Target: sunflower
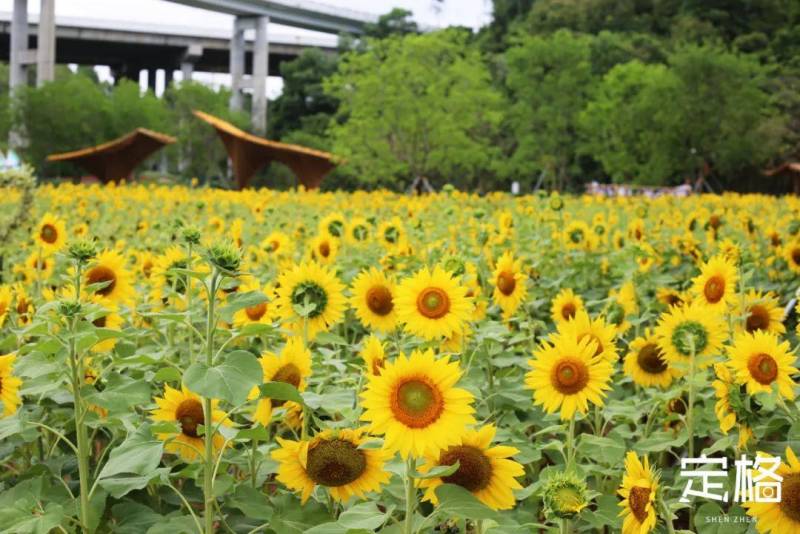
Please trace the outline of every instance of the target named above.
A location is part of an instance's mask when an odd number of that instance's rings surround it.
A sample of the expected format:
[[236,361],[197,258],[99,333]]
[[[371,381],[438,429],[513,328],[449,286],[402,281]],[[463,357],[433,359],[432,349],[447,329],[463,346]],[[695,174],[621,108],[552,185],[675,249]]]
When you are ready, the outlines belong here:
[[116,304],[127,303],[133,299],[134,291],[131,281],[132,275],[125,267],[123,257],[116,251],[105,250],[98,255],[84,274],[84,283],[86,287],[98,284],[105,284],[100,287],[90,288],[91,294],[105,299]]
[[568,320],[575,316],[577,312],[584,309],[584,304],[582,298],[574,293],[571,288],[565,288],[560,291],[552,301],[551,310],[551,316],[556,325],[560,322]]
[[615,362],[618,358],[617,349],[615,343],[616,332],[614,326],[607,323],[600,317],[592,320],[585,310],[579,310],[571,319],[557,323],[557,335],[569,337],[579,342],[585,338],[588,339],[596,344],[596,349],[595,356],[600,356],[611,363]]
[[570,249],[581,249],[590,250],[593,246],[593,236],[589,227],[584,221],[572,221],[563,232],[563,239],[566,247]]
[[784,398],[791,400],[795,398],[794,387],[796,386],[791,376],[799,371],[792,365],[796,358],[791,352],[789,342],[785,341],[781,343],[776,335],[762,331],[757,331],[753,334],[741,333],[734,336],[733,343],[728,352],[730,358],[729,365],[733,369],[736,382],[747,387],[747,392],[752,395],[762,392],[771,392],[774,385]]
[[288,235],[283,232],[275,231],[271,233],[260,243],[261,249],[265,251],[269,256],[276,257],[286,257],[292,255],[292,242]]
[[339,241],[328,234],[320,234],[311,241],[310,255],[310,259],[324,265],[331,265],[335,260],[339,250]]
[[267,300],[261,302],[252,306],[246,307],[236,311],[233,317],[233,323],[236,327],[240,327],[250,324],[271,324],[273,317],[273,311],[269,301],[271,291],[267,288],[261,288],[260,284],[254,278],[242,283],[239,289],[242,292],[258,292],[264,295]]
[[9,311],[12,307],[13,294],[10,287],[7,285],[0,285],[0,327],[2,327],[4,323]]
[[656,299],[661,303],[668,308],[672,306],[680,306],[687,302],[686,295],[670,287],[659,287],[656,292]]
[[714,367],[716,378],[711,384],[715,391],[716,401],[714,409],[722,434],[727,434],[738,422],[738,449],[745,449],[749,441],[754,436],[751,427],[755,418],[750,408],[750,403],[739,385],[735,383],[729,368],[725,364],[715,363]]
[[641,462],[635,452],[630,451],[626,454],[625,463],[625,472],[618,493],[623,499],[618,505],[623,508],[618,515],[624,517],[622,530],[622,534],[647,534],[655,528],[657,520],[656,509],[656,496],[659,486],[659,476],[649,464],[649,459],[645,456]]
[[784,312],[780,306],[776,297],[770,293],[762,293],[755,290],[751,289],[742,298],[738,308],[738,315],[743,319],[736,324],[739,331],[743,330],[749,333],[753,333],[757,331],[764,331],[776,334],[781,334],[785,333],[786,329],[782,321]]
[[389,249],[395,248],[405,241],[406,237],[405,230],[402,223],[398,217],[393,217],[391,220],[382,222],[379,226],[377,233],[382,243]]
[[32,301],[22,284],[18,284],[14,286],[15,302],[14,309],[16,313],[17,321],[21,324],[28,324],[33,318],[35,309]]
[[[117,331],[121,330],[124,321],[122,316],[118,314],[114,305],[96,297],[92,299],[95,303],[102,305],[104,309],[99,316],[94,319],[92,323],[95,327],[100,328]],[[117,337],[107,337],[91,347],[92,352],[98,353],[111,351],[116,345],[117,341]]]
[[190,264],[188,255],[185,250],[177,246],[171,246],[155,259],[150,278],[154,284],[152,295],[154,301],[164,305],[170,305],[182,309],[186,304],[185,296],[192,281],[191,277],[178,271],[188,269]]
[[783,256],[791,271],[796,274],[800,274],[800,240],[796,240],[783,248]]
[[404,280],[398,288],[396,302],[398,319],[403,322],[407,331],[428,340],[450,336],[469,319],[473,311],[472,301],[466,297],[466,289],[449,273],[437,265],[432,272],[424,267],[413,276]]
[[759,533],[786,534],[800,532],[800,461],[788,445],[785,452],[786,462],[782,462],[775,472],[783,478],[780,484],[780,502],[760,502],[750,501],[743,504],[749,516],[756,518],[755,526]]
[[136,254],[136,268],[145,279],[149,279],[151,277],[155,264],[155,257],[150,251],[141,251]]
[[652,387],[656,386],[666,389],[672,383],[673,379],[681,375],[680,371],[671,366],[664,356],[662,351],[658,344],[657,340],[650,329],[647,329],[644,335],[633,340],[630,344],[630,352],[626,355],[623,368],[625,373],[638,385],[644,387]]
[[55,262],[54,257],[44,255],[36,251],[27,256],[23,265],[15,265],[13,269],[15,273],[22,274],[27,281],[48,280],[54,272]]
[[469,430],[462,437],[460,443],[453,445],[437,454],[426,456],[424,465],[420,466],[419,471],[424,474],[434,467],[453,465],[458,461],[459,467],[455,472],[446,476],[423,479],[419,479],[418,486],[426,490],[422,499],[437,505],[438,499],[435,493],[436,488],[446,483],[458,485],[468,490],[480,501],[494,510],[512,509],[516,502],[513,491],[523,488],[516,478],[524,475],[524,469],[522,465],[509,458],[515,454],[520,453],[518,449],[508,446],[491,446],[497,430],[494,425],[488,424],[477,430]]
[[280,448],[271,452],[271,457],[279,464],[276,478],[290,489],[301,493],[301,500],[304,505],[316,487],[321,486],[327,488],[331,498],[339,502],[345,502],[354,496],[364,499],[367,493],[380,491],[382,485],[387,483],[392,473],[384,468],[384,464],[390,459],[391,455],[382,448],[361,448],[369,439],[363,428],[360,429],[325,430],[308,441],[294,441],[277,438]]
[[503,311],[503,315],[507,318],[514,314],[525,299],[527,292],[526,283],[527,277],[522,269],[521,260],[515,260],[510,251],[506,251],[498,261],[493,275],[494,285],[493,298]]
[[319,233],[338,239],[345,237],[345,217],[340,213],[331,213],[321,220],[319,224]]
[[724,311],[729,304],[733,302],[736,296],[736,286],[739,278],[736,266],[721,255],[712,258],[702,266],[700,275],[694,278],[691,290],[697,301],[704,304],[715,311]]
[[397,315],[394,303],[394,296],[396,291],[394,283],[381,271],[374,268],[360,272],[353,281],[352,288],[351,306],[355,310],[355,314],[364,326],[382,332],[391,332],[397,325]]
[[3,416],[8,417],[15,414],[21,402],[19,394],[19,389],[22,383],[20,379],[13,375],[13,368],[16,358],[16,354],[12,353],[4,356],[0,356],[0,398],[3,408]]
[[534,392],[533,396],[536,405],[542,405],[547,413],[553,413],[560,410],[561,420],[571,419],[576,411],[585,414],[588,409],[588,401],[602,407],[605,390],[611,389],[609,383],[613,368],[609,361],[596,354],[598,343],[586,337],[579,341],[573,337],[556,336],[553,344],[543,343],[529,362],[532,368],[525,376],[525,385]]
[[[303,345],[302,339],[294,337],[288,339],[279,355],[269,352],[264,353],[259,360],[263,371],[263,382],[277,382],[288,383],[301,392],[307,388],[307,379],[311,375],[312,361],[311,351]],[[283,405],[283,401],[275,400],[268,398],[260,398],[253,414],[253,420],[266,426],[270,423],[273,409]],[[259,394],[258,388],[254,387],[249,396],[251,400],[257,398]]]
[[661,315],[659,322],[655,330],[655,336],[666,360],[671,364],[678,363],[685,364],[689,362],[693,350],[701,368],[707,367],[712,363],[709,357],[719,352],[728,334],[727,326],[718,315],[705,306],[695,303],[680,307],[673,307],[667,312]]
[[385,434],[385,447],[391,452],[399,451],[403,458],[437,454],[451,445],[457,445],[467,426],[474,423],[473,395],[466,390],[454,387],[462,373],[457,362],[450,362],[447,357],[436,358],[432,350],[415,351],[408,357],[401,353],[393,362],[387,362],[380,375],[368,376],[368,383],[361,395],[364,412],[360,419],[371,423],[371,431],[380,434]]
[[[157,433],[157,438],[166,442],[165,447],[166,451],[177,455],[187,462],[193,461],[202,456],[204,449],[204,437],[198,434],[198,427],[204,424],[204,411],[202,399],[183,385],[179,391],[165,384],[164,397],[154,398],[158,408],[152,410],[151,419],[158,422],[175,422],[179,428],[179,433]],[[217,409],[218,401],[212,399],[212,408],[211,419],[213,423],[229,424],[223,411]],[[220,450],[224,444],[223,436],[217,432],[213,437],[213,446],[215,451]]]
[[609,295],[610,301],[606,309],[607,320],[615,326],[617,335],[621,335],[627,331],[631,325],[626,319],[638,312],[638,305],[636,299],[635,287],[632,281],[627,281],[618,289],[610,290]]
[[469,325],[465,323],[461,329],[455,331],[449,336],[444,338],[441,342],[439,348],[440,352],[458,353],[462,353],[465,347],[465,344],[472,334],[472,330]]
[[63,220],[48,212],[44,215],[39,223],[34,229],[33,237],[34,241],[40,249],[48,255],[59,250],[65,245],[67,236],[65,224]]
[[385,352],[384,347],[380,340],[375,335],[370,335],[364,342],[360,354],[366,365],[367,372],[375,376],[380,375],[385,364]]
[[358,245],[364,244],[369,241],[371,234],[371,227],[367,219],[360,217],[354,217],[347,226],[347,239],[350,243]]
[[313,339],[317,333],[324,331],[343,318],[346,302],[343,293],[343,286],[336,276],[326,267],[313,262],[298,264],[281,274],[278,279],[277,302],[278,313],[288,328],[297,333],[303,333],[306,322],[309,339]]

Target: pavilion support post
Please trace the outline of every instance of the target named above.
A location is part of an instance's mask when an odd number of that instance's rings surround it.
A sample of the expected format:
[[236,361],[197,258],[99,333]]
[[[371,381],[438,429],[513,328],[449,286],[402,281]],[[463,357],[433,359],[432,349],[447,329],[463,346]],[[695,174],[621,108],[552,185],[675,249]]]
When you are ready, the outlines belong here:
[[27,0],[14,0],[11,28],[10,45],[10,62],[9,85],[11,90],[23,85],[26,83],[26,69],[28,61],[28,4]]
[[269,55],[268,32],[269,17],[262,16],[255,19],[255,38],[253,56],[252,79],[253,95],[252,114],[251,118],[253,129],[257,135],[266,135],[267,121],[267,88]]
[[53,81],[55,72],[56,46],[55,0],[41,0],[40,7],[40,16],[39,20],[36,57],[37,62],[36,79],[37,88],[48,82]]
[[245,72],[245,31],[248,21],[245,17],[237,16],[234,20],[233,34],[231,39],[229,65],[231,78],[231,86],[230,109],[236,111],[242,110],[243,106],[242,89],[244,85],[243,80]]

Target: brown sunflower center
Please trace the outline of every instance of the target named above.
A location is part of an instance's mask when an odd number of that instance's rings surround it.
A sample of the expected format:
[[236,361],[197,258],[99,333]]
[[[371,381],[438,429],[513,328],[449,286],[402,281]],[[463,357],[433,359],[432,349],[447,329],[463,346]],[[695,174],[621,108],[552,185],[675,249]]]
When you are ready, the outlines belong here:
[[419,312],[424,316],[431,319],[438,319],[444,316],[449,312],[450,306],[450,300],[446,292],[439,288],[433,287],[429,287],[421,291],[417,299],[417,307]]
[[752,333],[759,330],[767,330],[770,322],[770,315],[768,310],[763,306],[759,305],[755,305],[750,307],[745,326],[747,332]]
[[655,343],[648,343],[641,348],[637,355],[637,364],[642,370],[650,374],[660,374],[667,370],[668,366],[662,356],[661,351]]
[[16,311],[16,312],[20,315],[26,314],[28,312],[29,304],[26,298],[24,297],[20,297],[17,302]]
[[263,302],[254,306],[248,307],[244,310],[248,318],[253,321],[257,321],[261,319],[265,314],[267,310],[267,304]]
[[781,486],[781,498],[780,507],[782,512],[796,522],[800,522],[800,473],[793,473],[784,476]]
[[673,306],[681,303],[683,301],[682,300],[678,294],[673,293],[669,293],[665,298],[666,302],[669,306]]
[[391,399],[391,409],[395,418],[403,424],[411,428],[424,428],[435,422],[443,412],[444,406],[442,395],[437,386],[425,378],[412,378],[403,382],[396,389]]
[[472,446],[456,446],[450,448],[442,453],[439,460],[439,465],[453,465],[459,461],[459,468],[452,474],[441,478],[446,483],[456,484],[472,492],[480,491],[489,485],[492,475],[492,468],[490,460],[486,457],[480,449]]
[[628,499],[630,508],[635,518],[641,523],[647,518],[647,505],[650,503],[649,498],[651,493],[651,489],[646,487],[634,486],[630,491]]
[[145,260],[145,261],[142,267],[142,271],[146,278],[150,278],[154,265],[152,261],[150,260]]
[[373,376],[379,376],[384,368],[385,362],[383,358],[374,358],[371,363],[371,370]]
[[366,294],[366,303],[370,311],[380,316],[387,316],[393,309],[393,298],[389,289],[384,286],[377,285],[370,288]]
[[561,315],[563,319],[568,320],[575,316],[577,310],[575,304],[571,302],[568,302],[561,307]]
[[107,316],[101,316],[94,320],[92,323],[95,327],[102,328],[106,327],[107,320]]
[[589,378],[589,371],[585,363],[573,358],[564,358],[553,369],[551,373],[551,383],[554,388],[564,395],[571,395],[579,392],[587,385]]
[[308,450],[306,469],[308,475],[315,483],[329,487],[339,487],[358,480],[365,471],[367,466],[366,456],[362,450],[358,449],[356,445],[348,441],[339,439],[322,440]]
[[327,258],[330,254],[331,253],[330,246],[328,242],[324,242],[319,245],[319,252],[322,257]]
[[49,244],[52,244],[56,242],[58,238],[58,231],[52,224],[46,224],[42,226],[40,232],[40,236],[43,241]]
[[498,275],[496,283],[498,290],[503,294],[507,296],[511,295],[514,291],[516,286],[516,281],[513,273],[507,271],[503,271]]
[[777,379],[778,371],[778,367],[777,363],[773,357],[764,353],[760,353],[751,356],[748,361],[748,369],[753,379],[763,385],[769,385]]
[[715,304],[721,300],[725,292],[725,281],[723,277],[715,274],[706,281],[703,292],[708,302]]
[[[298,388],[302,378],[300,369],[294,363],[289,363],[278,369],[270,381],[286,383]],[[278,400],[272,399],[271,403],[273,407],[279,407],[283,405],[285,401],[283,400]]]
[[202,405],[197,399],[186,399],[180,403],[176,411],[175,417],[180,424],[182,433],[187,436],[195,438],[198,437],[197,429],[199,425],[204,424],[204,413]]
[[593,342],[596,343],[596,349],[594,353],[595,356],[600,355],[604,351],[604,347],[600,339],[595,335],[591,333],[585,333],[579,336],[578,341],[580,343],[587,338],[589,343]]
[[800,248],[793,248],[791,252],[791,257],[794,264],[799,265],[800,265]]
[[87,274],[87,284],[90,285],[104,283],[108,282],[108,284],[101,288],[95,291],[95,293],[104,296],[111,294],[116,284],[116,273],[111,269],[101,264],[90,269]]

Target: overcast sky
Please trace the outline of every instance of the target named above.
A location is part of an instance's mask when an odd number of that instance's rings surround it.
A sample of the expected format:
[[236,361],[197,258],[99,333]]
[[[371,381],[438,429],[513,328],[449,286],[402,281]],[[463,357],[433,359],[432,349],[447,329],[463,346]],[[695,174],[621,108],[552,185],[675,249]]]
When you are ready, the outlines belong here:
[[[164,0],[56,0],[56,16],[126,21],[174,26],[179,25],[201,28],[227,29],[232,27],[232,16],[196,9]],[[401,7],[412,11],[418,23],[428,26],[462,25],[477,28],[491,20],[491,0],[446,0],[439,2],[432,0],[313,0],[319,3],[376,14],[383,14],[395,7]],[[283,35],[311,35],[315,33],[271,23],[268,31]],[[228,85],[229,77],[224,74],[204,74],[197,77],[202,81],[214,85]],[[270,77],[267,90],[271,99],[280,93],[282,81],[278,78]],[[10,12],[13,8],[13,0],[0,0],[0,11]],[[28,0],[30,14],[37,14],[39,10],[39,0]],[[157,79],[160,94],[163,84],[163,72],[159,72]],[[98,69],[102,79],[110,76],[108,69]],[[146,80],[140,82],[146,88]],[[181,79],[178,72],[175,79]]]

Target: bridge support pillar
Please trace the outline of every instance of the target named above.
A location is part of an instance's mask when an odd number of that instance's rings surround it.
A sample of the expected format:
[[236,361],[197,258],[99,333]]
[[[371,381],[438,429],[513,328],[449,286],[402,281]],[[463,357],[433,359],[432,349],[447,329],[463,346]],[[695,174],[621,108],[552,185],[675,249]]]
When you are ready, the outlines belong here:
[[37,77],[36,82],[37,86],[41,86],[45,83],[53,80],[55,71],[56,47],[55,1],[56,0],[41,0],[40,7],[40,15],[38,28],[37,51]]
[[267,91],[269,48],[267,33],[269,17],[263,16],[255,18],[255,37],[253,57],[252,78],[253,95],[251,121],[255,133],[262,136],[266,134],[267,120]]
[[10,62],[9,85],[11,90],[23,85],[26,83],[27,75],[27,66],[29,62],[28,37],[28,4],[27,0],[14,0],[11,28],[10,43]]
[[247,18],[237,16],[234,20],[233,34],[231,39],[230,50],[229,66],[231,78],[231,95],[229,105],[231,110],[237,111],[242,109],[243,105],[242,90],[244,85],[243,80],[245,72],[245,38],[244,33],[248,22]]
[[199,44],[191,44],[186,50],[181,58],[180,68],[183,81],[191,81],[193,76],[195,64],[199,61],[203,53],[203,47]]

